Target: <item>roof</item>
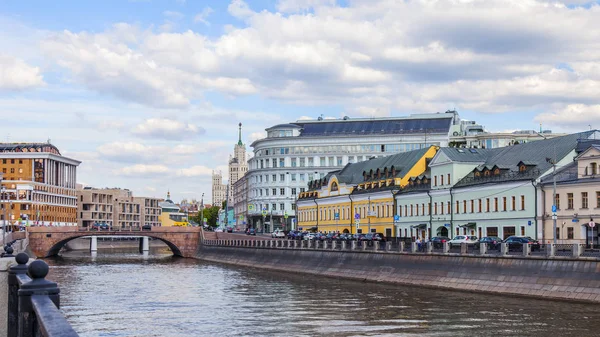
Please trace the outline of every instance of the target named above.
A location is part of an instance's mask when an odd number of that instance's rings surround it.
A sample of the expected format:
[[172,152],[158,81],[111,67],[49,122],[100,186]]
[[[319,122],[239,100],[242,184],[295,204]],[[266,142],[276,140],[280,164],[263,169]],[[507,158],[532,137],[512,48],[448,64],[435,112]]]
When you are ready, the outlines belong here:
[[268,128],[267,131],[272,129],[289,128],[301,128],[301,126],[300,125],[288,123],[289,124],[279,124]]
[[375,135],[396,134],[431,133],[441,133],[448,134],[451,126],[454,115],[448,114],[440,118],[420,118],[398,119],[391,118],[387,119],[359,120],[324,120],[317,122],[304,123],[298,120],[297,124],[302,127],[301,137],[311,137],[332,135],[347,136]]
[[[577,149],[579,142],[583,139],[588,139],[595,131],[587,131],[579,133],[543,140],[488,150],[485,153],[486,157],[483,166],[489,167],[497,166],[501,168],[507,168],[498,176],[493,176],[489,178],[490,182],[498,182],[522,180],[530,180],[539,178],[543,173],[552,168],[552,161],[558,161],[565,157],[571,152]],[[457,187],[462,186],[485,183],[485,179],[474,179],[474,173],[472,172],[456,184]],[[519,174],[519,163],[530,166],[526,172]]]
[[58,154],[56,155],[61,155],[59,150],[53,145],[49,143],[0,143],[0,152],[44,152]]
[[442,153],[452,161],[455,162],[485,162],[489,155],[492,150],[488,149],[479,149],[461,148],[457,148],[445,147],[439,149],[438,154]]
[[382,171],[387,167],[389,171],[393,167],[396,171],[396,176],[403,176],[425,155],[429,148],[426,148],[418,150],[410,151],[384,157],[369,160],[351,164],[347,164],[344,168],[338,171],[331,172],[325,177],[328,181],[330,176],[336,176],[339,182],[349,184],[357,184],[364,181],[363,173],[372,171],[375,172],[378,168]]

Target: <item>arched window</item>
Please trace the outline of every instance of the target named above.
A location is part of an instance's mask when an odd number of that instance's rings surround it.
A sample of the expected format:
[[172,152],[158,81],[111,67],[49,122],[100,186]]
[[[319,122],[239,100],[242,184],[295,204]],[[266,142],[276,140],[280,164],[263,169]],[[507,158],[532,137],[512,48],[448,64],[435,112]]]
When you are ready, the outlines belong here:
[[486,177],[491,175],[491,173],[487,168],[484,172],[484,176],[486,176]]
[[337,182],[333,182],[331,185],[331,187],[330,191],[338,191],[339,187],[338,189],[338,185]]
[[500,174],[500,170],[501,169],[497,168],[495,169],[494,170],[494,175],[499,175]]
[[520,172],[526,172],[527,169],[525,165],[523,163],[521,166],[520,164],[519,171]]

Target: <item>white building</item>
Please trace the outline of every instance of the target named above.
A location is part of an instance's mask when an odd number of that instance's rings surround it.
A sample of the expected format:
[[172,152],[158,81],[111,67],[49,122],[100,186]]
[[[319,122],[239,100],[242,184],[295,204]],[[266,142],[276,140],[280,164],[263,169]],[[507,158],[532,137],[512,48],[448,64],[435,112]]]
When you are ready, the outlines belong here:
[[221,171],[214,171],[213,169],[212,176],[212,203],[213,205],[221,207],[222,202],[226,200],[226,186],[223,182],[223,179]]
[[319,178],[331,171],[340,169],[349,163],[364,161],[372,157],[378,157],[423,148],[431,145],[448,146],[450,136],[456,132],[462,134],[460,118],[454,110],[444,113],[411,115],[406,117],[368,118],[355,118],[302,120],[289,124],[281,124],[266,129],[268,137],[253,142],[254,157],[249,160],[247,216],[249,226],[269,231],[283,227],[290,228],[295,222],[295,204],[298,194],[306,190],[308,182]]

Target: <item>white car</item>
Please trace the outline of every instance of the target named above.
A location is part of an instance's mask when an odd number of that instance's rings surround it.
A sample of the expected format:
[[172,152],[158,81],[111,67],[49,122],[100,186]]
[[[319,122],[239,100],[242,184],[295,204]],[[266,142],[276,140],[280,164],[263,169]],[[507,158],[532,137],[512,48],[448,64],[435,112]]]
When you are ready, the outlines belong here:
[[459,235],[448,241],[449,247],[456,246],[460,246],[460,244],[465,243],[470,244],[468,245],[475,244],[478,240],[476,236]]
[[271,237],[274,238],[285,238],[285,233],[283,231],[279,230],[275,230],[275,231],[271,233]]
[[313,233],[307,233],[307,234],[303,236],[303,240],[313,240],[315,238],[315,234]]

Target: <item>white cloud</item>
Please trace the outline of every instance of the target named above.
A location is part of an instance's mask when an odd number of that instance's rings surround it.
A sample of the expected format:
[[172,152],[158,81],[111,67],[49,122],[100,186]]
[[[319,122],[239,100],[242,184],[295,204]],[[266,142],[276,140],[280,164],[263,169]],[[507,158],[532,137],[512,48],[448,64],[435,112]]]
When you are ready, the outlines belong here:
[[600,104],[593,105],[577,104],[570,104],[565,107],[555,111],[542,113],[535,117],[535,121],[544,125],[550,125],[559,126],[563,129],[575,131],[587,130],[590,126],[594,129],[600,129],[600,123],[596,122],[600,120]]
[[152,118],[146,120],[142,123],[134,127],[132,131],[133,134],[140,137],[155,139],[157,138],[169,140],[178,140],[187,139],[191,136],[195,137],[204,133],[204,129],[194,124],[181,122],[179,121],[167,119]]
[[30,66],[22,60],[14,57],[0,54],[0,89],[16,90],[20,90],[42,86],[45,84],[39,68]]
[[235,17],[239,19],[246,19],[254,15],[254,12],[251,10],[246,2],[242,0],[232,0],[228,7],[228,13]]
[[143,161],[151,160],[156,154],[151,147],[139,143],[131,142],[111,142],[113,143],[104,144],[98,147],[97,152],[104,158],[112,161],[133,163]]
[[115,174],[125,176],[153,176],[166,174],[171,171],[168,167],[164,165],[140,164],[136,164],[136,165],[124,167],[120,169],[114,171]]
[[195,166],[188,168],[180,169],[177,173],[178,176],[188,177],[205,176],[210,176],[212,173],[212,169],[204,166],[198,165],[199,166]]
[[249,139],[253,142],[257,140],[262,139],[267,137],[267,135],[266,131],[262,131],[264,132],[255,132],[251,133]]
[[307,11],[311,9],[320,7],[325,6],[331,6],[335,5],[336,0],[279,0],[276,6],[278,11],[286,13],[293,13]]
[[194,22],[197,23],[202,23],[206,25],[206,26],[210,26],[210,22],[207,21],[208,16],[212,13],[214,12],[212,8],[208,7],[206,7],[201,11],[203,12],[198,13],[194,18]]

